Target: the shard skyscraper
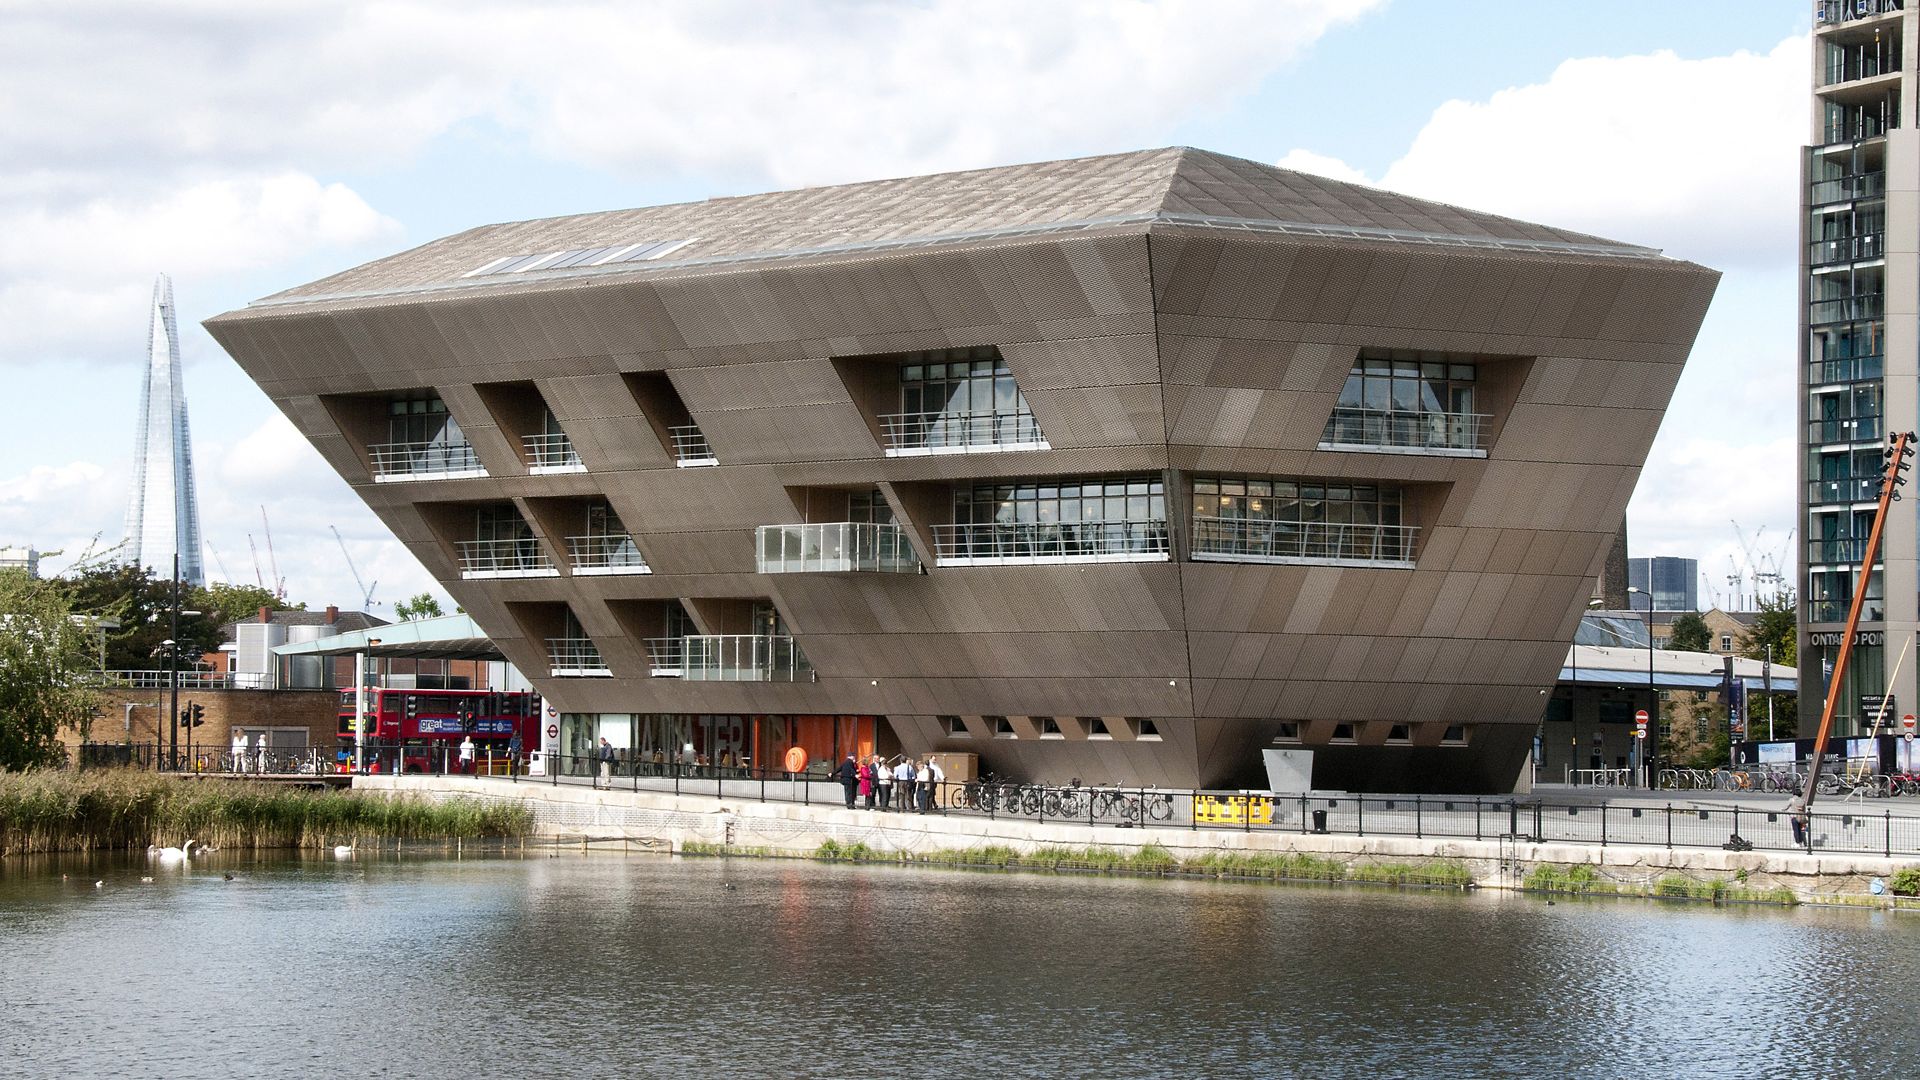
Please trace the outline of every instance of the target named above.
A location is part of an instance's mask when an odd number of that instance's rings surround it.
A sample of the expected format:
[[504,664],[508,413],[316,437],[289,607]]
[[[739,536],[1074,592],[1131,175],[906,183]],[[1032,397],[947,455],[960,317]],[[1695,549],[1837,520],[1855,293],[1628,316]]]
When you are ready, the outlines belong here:
[[193,473],[187,406],[183,385],[178,334],[170,280],[163,273],[156,281],[150,313],[149,356],[141,397],[141,416],[136,437],[133,483],[126,524],[126,562],[152,568],[163,576],[171,573],[173,556],[178,553],[181,579],[189,585],[204,584],[200,517]]

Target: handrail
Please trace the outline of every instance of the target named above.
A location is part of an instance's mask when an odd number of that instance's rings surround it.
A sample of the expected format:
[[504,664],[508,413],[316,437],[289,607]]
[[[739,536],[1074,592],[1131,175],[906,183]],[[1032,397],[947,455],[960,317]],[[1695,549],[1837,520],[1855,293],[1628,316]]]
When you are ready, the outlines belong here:
[[800,681],[810,676],[812,668],[792,637],[783,635],[689,635],[681,639],[684,650],[683,677],[691,681],[758,681],[785,682]]
[[588,637],[556,637],[546,639],[551,674],[556,677],[568,675],[606,675],[610,673],[597,645]]
[[1033,522],[953,524],[932,526],[940,565],[1001,564],[1033,564],[1054,562],[1165,561],[1170,551],[1166,520],[1037,523]]
[[1473,452],[1485,450],[1487,433],[1492,416],[1485,414],[1432,411],[1401,411],[1342,406],[1334,409],[1322,434],[1321,445],[1332,447],[1390,447]]
[[1301,522],[1197,516],[1192,519],[1192,554],[1195,559],[1229,561],[1393,564],[1412,566],[1419,530],[1418,526],[1355,523]]
[[584,466],[569,436],[563,432],[523,435],[523,444],[527,451],[529,467],[536,470],[571,471],[583,470]]
[[[93,673],[103,685],[139,689],[164,689],[176,684],[170,681],[171,672],[167,670],[131,669],[107,669]],[[236,679],[234,673],[220,673],[184,669],[177,672],[177,685],[182,689],[236,689]]]
[[989,449],[1046,449],[1050,448],[1033,415],[1027,410],[1010,412],[975,412],[953,413],[929,412],[887,414],[879,416],[885,450],[891,456]]
[[567,536],[565,540],[574,574],[643,574],[653,572],[628,533]]
[[686,651],[683,637],[660,637],[643,639],[643,645],[648,655],[651,675],[656,677],[663,676],[679,676],[684,672]]
[[718,463],[710,444],[698,424],[672,425],[668,430],[678,466],[710,465]]
[[467,540],[456,542],[463,577],[548,576],[557,574],[557,568],[536,538],[525,538],[499,540]]
[[759,526],[756,530],[756,564],[759,573],[856,572],[860,571],[914,573],[921,567],[904,530],[896,523],[833,522]]
[[367,447],[375,477],[398,476],[424,476],[478,473],[484,475],[484,471],[472,444],[466,441],[454,442],[428,441],[424,442],[396,442],[372,444]]

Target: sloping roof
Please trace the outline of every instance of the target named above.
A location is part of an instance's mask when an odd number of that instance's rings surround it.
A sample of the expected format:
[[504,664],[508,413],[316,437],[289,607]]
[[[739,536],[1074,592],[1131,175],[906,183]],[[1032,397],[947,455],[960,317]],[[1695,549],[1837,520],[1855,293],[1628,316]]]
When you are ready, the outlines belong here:
[[[327,613],[323,611],[289,610],[276,610],[270,614],[270,623],[275,625],[294,626],[328,625]],[[363,630],[372,627],[387,625],[387,621],[369,613],[353,611],[339,611],[331,624],[342,633]],[[244,623],[257,623],[258,619],[247,619],[223,624],[222,632],[227,641],[237,638],[237,627]]]
[[[1683,651],[1634,648],[1573,645],[1557,680],[1562,684],[1609,685],[1631,688],[1647,686],[1651,679],[1659,689],[1711,689],[1720,685],[1725,657],[1720,654]],[[1759,692],[1770,681],[1773,692],[1793,692],[1798,690],[1798,669],[1780,664],[1767,665],[1763,661],[1733,657],[1734,671],[1751,692]]]
[[[1191,148],[1178,147],[1099,156],[481,226],[257,301],[256,305],[302,303],[454,288],[465,289],[612,274],[655,273],[734,262],[825,256],[891,247],[952,244],[1041,232],[1176,225],[1332,235],[1369,240],[1575,251],[1595,256],[1658,257],[1658,251]],[[506,257],[628,244],[692,241],[655,261],[471,276],[474,271]]]
[[504,657],[485,632],[469,615],[463,613],[381,625],[310,642],[297,642],[275,647],[272,652],[280,656],[311,655],[342,655],[365,652],[377,657],[479,660],[500,660]]

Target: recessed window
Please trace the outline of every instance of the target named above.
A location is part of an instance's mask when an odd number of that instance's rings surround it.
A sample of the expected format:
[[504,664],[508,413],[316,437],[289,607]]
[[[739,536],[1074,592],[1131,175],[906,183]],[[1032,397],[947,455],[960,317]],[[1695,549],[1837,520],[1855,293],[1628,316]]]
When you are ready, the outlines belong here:
[[971,734],[960,717],[952,715],[943,715],[938,718],[943,726],[946,736],[952,738],[970,738]]
[[1353,724],[1336,724],[1330,741],[1340,741],[1351,742],[1354,738]]
[[1113,736],[1105,718],[1101,717],[1084,718],[1088,724],[1089,740],[1111,740]]
[[1461,725],[1451,725],[1445,729],[1442,740],[1444,743],[1463,744],[1467,742],[1466,731],[1465,727]]
[[1045,739],[1064,739],[1064,734],[1055,718],[1050,716],[1040,718],[1040,738]]
[[1732,639],[1731,635],[1722,635],[1720,639],[1720,647],[1722,652],[1732,652]]
[[1299,742],[1299,726],[1297,722],[1281,722],[1273,742]]
[[1392,725],[1386,740],[1392,742],[1411,742],[1410,727],[1404,724]]
[[1141,741],[1161,741],[1161,736],[1154,721],[1150,719],[1143,718],[1138,721],[1137,730],[1137,738]]
[[988,716],[983,718],[990,724],[995,738],[1013,739],[1017,737],[1017,733],[1006,716]]

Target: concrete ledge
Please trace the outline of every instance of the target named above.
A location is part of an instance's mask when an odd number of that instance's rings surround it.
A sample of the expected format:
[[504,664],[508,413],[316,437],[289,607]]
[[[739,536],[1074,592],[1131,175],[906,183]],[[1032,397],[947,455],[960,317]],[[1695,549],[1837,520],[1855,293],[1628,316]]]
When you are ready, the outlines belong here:
[[1290,832],[1095,826],[964,815],[892,813],[647,791],[597,790],[587,786],[511,782],[501,778],[448,776],[355,777],[356,789],[413,793],[435,798],[460,796],[523,801],[533,807],[538,835],[557,840],[628,841],[679,852],[689,843],[781,854],[812,855],[827,841],[906,856],[1002,847],[1025,853],[1050,848],[1096,848],[1125,853],[1156,845],[1182,860],[1228,852],[1309,855],[1352,863],[1421,863],[1444,859],[1462,862],[1479,888],[1518,889],[1536,867],[1590,867],[1600,883],[1626,893],[1647,893],[1663,878],[1675,876],[1701,882],[1726,882],[1757,893],[1786,889],[1802,902],[1887,903],[1891,898],[1870,895],[1870,880],[1888,877],[1907,862],[1853,854],[1776,852],[1618,845],[1538,844],[1525,841],[1303,834]]

